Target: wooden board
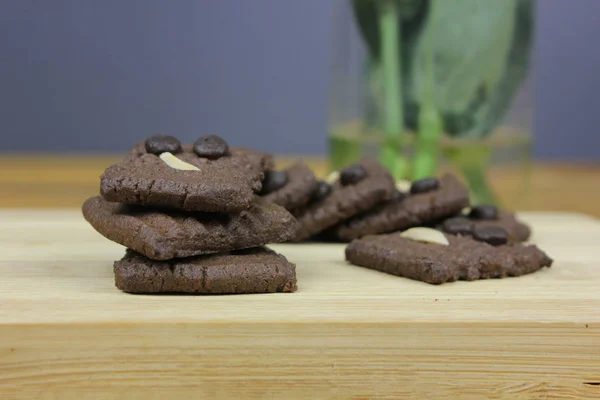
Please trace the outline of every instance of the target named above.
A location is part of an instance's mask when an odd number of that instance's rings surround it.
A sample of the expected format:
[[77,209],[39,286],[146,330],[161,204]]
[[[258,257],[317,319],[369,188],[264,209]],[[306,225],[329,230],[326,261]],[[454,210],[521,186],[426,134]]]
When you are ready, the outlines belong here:
[[102,238],[85,223],[77,210],[5,210],[0,212],[0,399],[160,399],[164,398],[349,399],[393,398],[398,399],[520,399],[600,399],[600,261],[600,223],[596,219],[577,214],[530,213],[522,216],[534,226],[535,239],[555,260],[554,267],[526,277],[433,286],[345,264],[342,245],[282,245],[272,246],[297,263],[299,291],[294,294],[227,296],[137,296],[120,293],[113,284],[112,261],[122,256],[123,248]]

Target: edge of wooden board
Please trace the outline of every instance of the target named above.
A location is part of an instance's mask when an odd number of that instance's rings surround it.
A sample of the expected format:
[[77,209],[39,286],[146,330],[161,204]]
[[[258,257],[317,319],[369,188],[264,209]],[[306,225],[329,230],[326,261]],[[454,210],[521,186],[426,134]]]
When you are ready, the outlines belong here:
[[586,328],[564,323],[540,324],[426,324],[414,322],[381,324],[245,324],[232,326],[227,324],[141,324],[78,324],[76,330],[64,325],[29,325],[1,327],[0,398],[123,399],[139,398],[156,399],[175,396],[218,399],[238,398],[257,399],[323,399],[422,398],[517,399],[562,398],[597,399],[600,395],[600,326]]

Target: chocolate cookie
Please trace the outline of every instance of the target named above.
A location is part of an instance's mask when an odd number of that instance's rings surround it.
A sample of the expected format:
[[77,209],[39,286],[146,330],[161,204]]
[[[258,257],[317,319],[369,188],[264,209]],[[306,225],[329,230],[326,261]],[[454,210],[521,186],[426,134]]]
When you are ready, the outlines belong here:
[[495,246],[463,236],[445,235],[450,245],[425,243],[402,237],[400,233],[383,235],[371,235],[352,241],[346,249],[346,258],[350,263],[387,273],[433,284],[438,284],[460,280],[471,280],[510,277],[518,276],[534,272],[546,266],[551,267],[552,259],[534,245],[512,244]]
[[[285,179],[280,177],[274,176],[269,170],[265,175],[265,181],[263,181],[263,190],[269,186],[266,181],[270,180],[274,181],[273,186],[276,189],[263,194],[263,198],[266,200],[282,206],[288,210],[293,210],[308,203],[317,187],[318,183],[312,171],[304,163],[298,162],[287,169],[283,171],[277,171],[276,173],[285,174]],[[282,185],[278,181],[284,182]]]
[[[428,183],[430,190],[423,190],[410,194],[406,193],[398,196],[392,200],[347,220],[336,226],[329,231],[326,236],[348,241],[371,234],[394,232],[415,226],[424,225],[442,218],[456,214],[469,204],[469,196],[467,188],[453,175],[447,174],[440,178],[436,187],[425,180],[421,181]],[[412,186],[421,189],[420,181],[416,181]]]
[[323,191],[325,196],[311,203],[294,213],[300,223],[300,227],[295,239],[302,240],[318,233],[348,218],[365,211],[382,202],[390,200],[394,196],[395,186],[393,179],[387,170],[376,161],[368,159],[364,159],[357,164],[346,168],[340,172],[340,180],[333,183],[330,192]]
[[197,170],[181,170],[172,167],[157,154],[148,153],[146,143],[142,142],[136,145],[122,162],[108,168],[101,177],[100,193],[106,201],[153,206],[161,206],[192,211],[221,212],[236,212],[247,209],[251,206],[255,193],[260,191],[264,171],[272,167],[272,158],[265,154],[241,148],[229,148],[226,155],[216,158],[202,157],[195,154],[193,145],[183,145],[180,152],[172,155],[176,158],[197,168]]
[[232,294],[255,293],[292,292],[297,290],[296,284],[295,265],[273,251],[262,247],[232,252],[163,261],[151,260],[131,250],[127,250],[124,258],[114,263],[115,283],[117,288],[130,293],[165,293],[169,292],[203,294]]
[[150,258],[160,260],[248,248],[266,244],[286,241],[292,238],[297,228],[297,223],[292,215],[280,206],[267,202],[257,196],[251,208],[236,214],[196,213],[189,213],[173,210],[160,210],[108,202],[98,197],[87,199],[83,206],[83,214],[87,221],[100,233],[107,238],[136,251]]

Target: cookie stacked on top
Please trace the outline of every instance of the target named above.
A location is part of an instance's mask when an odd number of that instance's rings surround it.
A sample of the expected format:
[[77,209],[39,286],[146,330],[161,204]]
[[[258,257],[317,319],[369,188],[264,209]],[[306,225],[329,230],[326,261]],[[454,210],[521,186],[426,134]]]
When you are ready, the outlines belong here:
[[286,209],[257,195],[261,190],[265,171],[272,171],[272,158],[267,154],[229,146],[226,141],[214,135],[200,137],[193,145],[183,145],[173,136],[154,136],[135,146],[123,161],[108,168],[101,177],[100,196],[88,199],[83,206],[83,215],[92,226],[105,237],[127,247],[126,255],[114,264],[116,286],[123,291],[133,293],[151,293],[172,292],[208,294],[288,292],[296,291],[295,265],[263,245],[270,243],[284,242],[292,238],[297,230],[297,221]]

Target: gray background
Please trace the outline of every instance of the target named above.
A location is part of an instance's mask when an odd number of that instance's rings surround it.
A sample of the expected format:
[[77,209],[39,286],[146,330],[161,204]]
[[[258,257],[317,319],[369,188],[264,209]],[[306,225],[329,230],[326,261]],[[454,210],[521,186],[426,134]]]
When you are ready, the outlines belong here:
[[[149,133],[164,132],[175,134],[185,141],[191,141],[201,133],[218,133],[235,143],[283,153],[309,154],[326,152],[327,102],[331,1],[312,0],[0,0],[0,151],[121,151]],[[599,0],[540,0],[537,11],[537,49],[534,57],[535,77],[533,84],[536,109],[535,130],[535,155],[539,158],[600,160],[600,110],[598,106],[600,59],[600,26],[597,22],[600,6]]]

